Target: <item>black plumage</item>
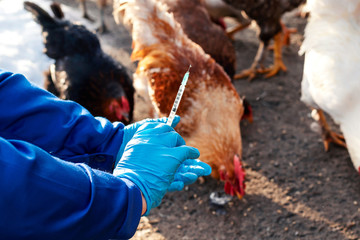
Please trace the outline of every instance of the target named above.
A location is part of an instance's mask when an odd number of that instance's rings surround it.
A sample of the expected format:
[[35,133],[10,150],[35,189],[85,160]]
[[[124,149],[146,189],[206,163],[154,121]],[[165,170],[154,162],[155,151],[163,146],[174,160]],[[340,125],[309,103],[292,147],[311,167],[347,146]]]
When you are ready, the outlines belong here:
[[305,0],[222,0],[229,4],[238,9],[245,11],[247,15],[257,23],[260,28],[260,39],[265,42],[271,40],[276,34],[280,32],[282,28],[280,22],[281,18],[284,13],[292,10],[296,8],[301,4],[305,2]]
[[248,76],[251,80],[258,71],[256,68],[259,62],[264,58],[263,53],[270,41],[273,38],[275,42],[274,47],[274,67],[266,70],[261,70],[261,72],[267,72],[268,77],[275,75],[280,70],[286,71],[286,68],[282,61],[281,51],[282,41],[283,40],[281,18],[283,14],[296,8],[307,1],[305,0],[222,0],[237,9],[242,10],[252,19],[255,20],[260,29],[259,38],[261,42],[259,48],[257,55],[251,68],[236,76],[236,78],[244,77]]
[[126,124],[132,122],[134,103],[134,89],[131,77],[128,73],[126,68],[106,54],[102,51],[100,43],[96,35],[88,30],[83,25],[78,25],[62,19],[63,15],[59,4],[52,4],[51,8],[56,17],[52,17],[45,11],[36,4],[29,2],[24,2],[24,7],[33,14],[35,21],[42,26],[43,41],[45,46],[44,53],[49,57],[55,60],[55,64],[51,65],[45,80],[45,88],[59,97],[63,99],[72,100],[77,102],[89,110],[93,115],[106,117],[111,121],[121,121]]

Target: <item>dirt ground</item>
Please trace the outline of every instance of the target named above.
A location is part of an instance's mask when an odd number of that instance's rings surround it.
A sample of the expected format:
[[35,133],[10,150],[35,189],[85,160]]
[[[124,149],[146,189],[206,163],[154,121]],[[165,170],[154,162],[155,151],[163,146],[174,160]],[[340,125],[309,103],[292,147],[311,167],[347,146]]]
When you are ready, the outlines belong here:
[[[132,240],[147,239],[326,239],[360,239],[360,177],[353,167],[346,149],[331,145],[329,152],[325,152],[319,133],[311,130],[310,125],[314,124],[308,107],[300,101],[300,90],[304,57],[298,55],[306,20],[291,14],[285,15],[285,22],[288,26],[297,28],[299,33],[292,35],[290,46],[283,48],[283,57],[288,70],[270,79],[259,77],[251,82],[244,80],[236,80],[234,84],[240,95],[245,95],[254,110],[254,122],[250,124],[246,122],[241,123],[243,146],[243,161],[247,175],[246,196],[241,200],[234,198],[224,206],[216,206],[209,201],[210,193],[223,191],[223,184],[207,177],[204,182],[198,182],[187,187],[184,191],[167,194],[158,208],[154,209],[148,217],[143,217],[138,230]],[[106,21],[111,32],[100,36],[103,48],[129,67],[130,71],[135,71],[135,65],[130,62],[129,57],[131,50],[131,38],[124,27],[116,25],[112,17],[112,6],[108,6]],[[237,71],[249,67],[258,47],[258,41],[254,26],[236,34],[234,43],[237,54]],[[88,7],[92,16],[100,19],[94,2],[89,2]],[[78,8],[77,1],[61,0],[62,3]],[[271,53],[267,60],[271,63]],[[95,22],[94,28],[99,24]]]

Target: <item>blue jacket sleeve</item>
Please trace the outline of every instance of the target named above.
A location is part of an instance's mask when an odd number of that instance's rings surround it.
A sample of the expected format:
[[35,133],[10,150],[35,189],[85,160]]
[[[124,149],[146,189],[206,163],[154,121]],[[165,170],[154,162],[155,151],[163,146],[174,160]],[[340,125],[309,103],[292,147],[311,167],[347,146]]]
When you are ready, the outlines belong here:
[[7,140],[0,137],[0,233],[1,239],[56,239],[91,239],[130,238],[135,232],[140,219],[142,205],[140,191],[134,184],[124,179],[118,178],[106,172],[95,170],[84,164],[76,164],[64,161],[52,156],[38,147],[26,142],[18,140]]
[[50,93],[33,85],[22,75],[5,72],[0,70],[0,136],[6,139],[15,139],[29,142],[41,148],[55,156],[68,161],[77,162],[85,162],[92,167],[107,171],[111,171],[114,162],[122,141],[124,124],[120,123],[112,123],[103,118],[95,118],[84,108],[75,102],[61,100]]

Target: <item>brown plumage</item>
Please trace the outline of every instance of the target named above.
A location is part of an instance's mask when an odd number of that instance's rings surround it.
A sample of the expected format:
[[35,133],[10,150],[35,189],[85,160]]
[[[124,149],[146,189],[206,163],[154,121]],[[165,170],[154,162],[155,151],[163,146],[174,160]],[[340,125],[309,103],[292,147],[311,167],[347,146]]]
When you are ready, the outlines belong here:
[[236,61],[236,54],[235,49],[231,41],[221,27],[212,21],[204,5],[202,0],[183,0],[179,1],[167,0],[157,0],[168,6],[168,11],[173,13],[175,20],[180,23],[183,30],[190,39],[202,47],[205,52],[209,54],[213,59],[223,67],[225,71],[230,77],[232,79],[235,73]]
[[244,174],[241,164],[242,148],[240,126],[240,120],[244,111],[242,101],[224,70],[198,45],[190,40],[183,31],[181,27],[166,10],[166,6],[153,0],[119,0],[114,2],[114,15],[117,22],[122,22],[131,29],[133,40],[133,48],[132,59],[139,62],[134,78],[135,86],[143,85],[144,92],[138,92],[148,99],[149,109],[154,109],[159,116],[168,116],[184,74],[191,63],[190,76],[177,113],[182,118],[176,129],[184,138],[187,144],[198,148],[200,152],[200,159],[213,167],[212,176],[217,179],[225,180],[225,192],[241,197],[244,193]]

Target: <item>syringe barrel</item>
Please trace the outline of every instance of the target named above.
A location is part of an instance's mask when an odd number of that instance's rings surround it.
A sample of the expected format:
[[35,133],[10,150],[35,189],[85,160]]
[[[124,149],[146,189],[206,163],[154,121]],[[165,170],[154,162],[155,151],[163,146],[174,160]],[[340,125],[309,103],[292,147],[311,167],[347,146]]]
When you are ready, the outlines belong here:
[[168,119],[166,123],[167,125],[171,126],[175,116],[181,99],[184,91],[185,89],[185,85],[181,84],[180,86],[177,94],[173,105],[170,112]]

